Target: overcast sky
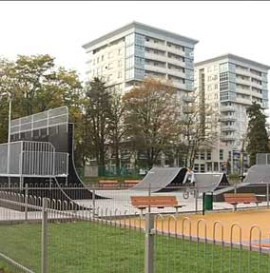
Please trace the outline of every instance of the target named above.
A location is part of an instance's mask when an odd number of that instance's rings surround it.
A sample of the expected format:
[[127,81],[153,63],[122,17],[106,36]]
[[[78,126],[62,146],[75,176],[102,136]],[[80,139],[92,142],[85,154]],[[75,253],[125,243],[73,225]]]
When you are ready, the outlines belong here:
[[82,45],[88,42],[135,20],[139,22],[147,24],[199,40],[195,48],[195,62],[230,52],[265,64],[270,65],[270,36],[269,31],[270,21],[269,17],[270,9],[270,2],[218,2],[195,2],[143,1],[125,2],[121,1],[99,2],[60,1],[38,2],[31,1],[7,2],[0,1],[0,23],[1,27],[0,56],[14,59],[18,53],[26,55],[48,53],[56,58],[56,63],[65,67],[78,70],[82,79],[85,79],[85,65],[86,57]]

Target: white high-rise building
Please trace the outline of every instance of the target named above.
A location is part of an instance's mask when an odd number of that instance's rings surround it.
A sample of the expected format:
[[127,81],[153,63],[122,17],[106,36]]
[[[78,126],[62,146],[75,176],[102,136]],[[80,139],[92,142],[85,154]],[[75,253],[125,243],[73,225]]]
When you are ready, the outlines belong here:
[[226,166],[230,163],[231,172],[239,172],[243,171],[243,159],[239,160],[242,154],[248,127],[248,117],[246,113],[247,108],[255,101],[261,105],[264,110],[268,109],[268,90],[267,81],[269,66],[244,58],[230,54],[221,56],[200,62],[195,64],[195,87],[197,91],[204,99],[205,103],[212,105],[213,110],[218,116],[217,134],[220,141],[214,142],[212,153],[207,152],[199,154],[194,168],[198,171],[226,171]]
[[84,45],[83,46],[87,55],[87,78],[90,80],[95,77],[103,77],[106,82],[107,86],[112,86],[121,91],[122,93],[129,90],[138,82],[148,76],[156,76],[160,78],[169,79],[180,91],[189,92],[194,90],[194,60],[193,56],[194,46],[198,41],[190,38],[136,22],[133,22],[107,34]]

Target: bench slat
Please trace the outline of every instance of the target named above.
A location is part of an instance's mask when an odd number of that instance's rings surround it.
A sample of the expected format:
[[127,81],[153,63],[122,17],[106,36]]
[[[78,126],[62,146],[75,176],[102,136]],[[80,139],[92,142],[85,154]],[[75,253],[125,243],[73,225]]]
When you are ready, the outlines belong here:
[[253,203],[260,203],[257,198],[255,194],[253,193],[237,193],[233,194],[225,194],[223,195],[226,202],[235,206],[240,203],[248,204]]
[[131,196],[131,201],[132,205],[138,208],[141,207],[148,207],[148,206],[152,207],[163,208],[169,206],[173,207],[177,207],[178,206],[178,202],[175,196]]

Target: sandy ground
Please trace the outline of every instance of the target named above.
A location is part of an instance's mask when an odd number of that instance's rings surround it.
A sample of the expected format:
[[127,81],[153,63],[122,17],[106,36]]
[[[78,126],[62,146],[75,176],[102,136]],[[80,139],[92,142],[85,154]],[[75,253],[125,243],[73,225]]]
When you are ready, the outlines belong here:
[[[174,234],[189,236],[196,238],[199,237],[201,241],[208,240],[220,242],[221,241],[225,241],[228,245],[228,243],[249,245],[249,241],[253,245],[259,244],[260,240],[262,245],[266,246],[270,246],[270,209],[250,209],[249,210],[245,210],[233,212],[229,211],[225,212],[208,212],[204,215],[198,214],[183,214],[176,217],[175,216],[157,215],[155,218],[155,227],[159,232],[169,234],[170,236],[174,236]],[[128,221],[131,225],[144,228],[145,224],[145,220],[143,216],[142,218],[134,218],[126,220],[122,220],[123,223]]]

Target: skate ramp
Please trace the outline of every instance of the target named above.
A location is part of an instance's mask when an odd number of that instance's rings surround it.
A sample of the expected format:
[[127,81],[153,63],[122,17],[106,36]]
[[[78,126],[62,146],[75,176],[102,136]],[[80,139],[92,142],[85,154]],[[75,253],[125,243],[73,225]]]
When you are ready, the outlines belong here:
[[270,165],[260,165],[258,164],[253,166],[248,170],[247,175],[243,181],[243,182],[239,183],[234,186],[230,186],[219,190],[214,192],[214,201],[221,202],[219,201],[224,202],[223,194],[226,193],[232,193],[236,191],[238,193],[253,193],[261,195],[266,195],[266,184],[270,182]]
[[179,186],[183,184],[186,178],[186,174],[187,170],[186,168],[175,168],[153,167],[147,174],[141,182],[132,188],[132,189],[137,190],[149,190],[152,192],[156,192],[170,190],[169,187]]
[[[67,106],[63,106],[42,112],[29,116],[16,119],[11,121],[10,136],[12,144],[19,141],[32,142],[37,142],[42,144],[34,146],[37,147],[47,144],[51,144],[54,148],[54,152],[61,154],[68,154],[67,171],[66,175],[64,176],[60,173],[55,176],[57,187],[61,188],[61,192],[64,192],[63,196],[66,196],[71,199],[76,199],[79,197],[83,199],[90,199],[93,197],[93,193],[89,190],[80,178],[77,172],[74,162],[74,125],[69,122],[69,114]],[[42,174],[37,181],[38,181],[41,188],[46,182],[46,177],[42,178]],[[74,194],[73,191],[67,189],[67,187],[73,188],[78,188],[78,194]],[[102,198],[102,196],[96,195],[95,198]],[[0,163],[2,163],[1,158],[1,152],[0,155]],[[37,177],[33,176],[31,178],[35,179]],[[23,180],[27,181],[26,176]],[[26,160],[25,164],[27,164]]]
[[246,177],[243,182],[245,183],[254,184],[261,184],[270,183],[270,165],[255,165],[250,168],[249,169]]
[[209,192],[213,192],[217,189],[223,186],[230,186],[225,174],[223,173],[194,173],[195,183],[196,183],[196,187],[199,193]]

